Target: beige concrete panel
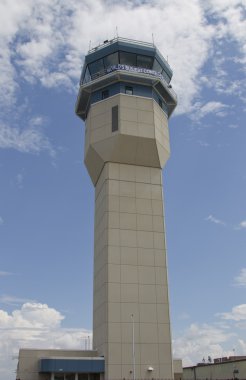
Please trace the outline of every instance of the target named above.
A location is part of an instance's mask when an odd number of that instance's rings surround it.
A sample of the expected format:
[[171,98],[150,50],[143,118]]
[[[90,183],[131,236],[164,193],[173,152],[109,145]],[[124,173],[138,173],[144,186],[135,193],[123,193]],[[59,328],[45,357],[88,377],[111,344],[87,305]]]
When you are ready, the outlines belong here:
[[111,179],[119,180],[120,178],[120,164],[116,163],[109,163],[105,165],[109,166],[108,167],[108,178]]
[[91,179],[94,184],[95,185],[102,169],[104,164],[104,162],[103,160],[93,147],[90,145],[87,151],[85,151],[85,156],[84,161]]
[[94,273],[97,274],[107,262],[107,247],[104,247],[100,253],[97,258],[94,262]]
[[138,108],[138,104],[137,102],[138,98],[134,96],[129,96],[124,94],[124,95],[120,97],[120,106],[123,107],[131,108],[135,109]]
[[109,112],[109,110],[107,110],[107,111],[91,117],[91,128],[94,129],[94,130],[103,126],[106,124],[109,124],[111,121],[111,116]]
[[[122,379],[132,379],[133,377],[133,365],[134,364],[130,363],[122,366]],[[140,372],[140,366],[138,365],[135,366],[136,379],[141,379]]]
[[132,265],[137,265],[138,263],[138,249],[135,247],[121,247],[121,264]]
[[[154,365],[154,363],[158,363],[158,344],[142,344],[140,345],[141,355],[141,364],[143,365],[156,367]],[[147,368],[146,369],[147,371]]]
[[108,215],[108,227],[111,228],[115,228],[119,229],[120,227],[120,219],[119,212],[109,212]]
[[109,263],[107,266],[108,271],[108,275],[107,280],[109,282],[115,283],[119,283],[121,279],[120,280],[121,271],[121,267],[120,265],[112,264]]
[[152,167],[161,167],[161,163],[158,148],[157,150],[156,140],[151,138],[141,137],[142,138],[138,138],[137,145],[135,152],[135,164],[138,165],[142,165],[145,167],[149,166]]
[[107,301],[107,293],[106,284],[103,284],[98,290],[94,292],[93,302],[94,306],[95,310],[96,309],[100,306]]
[[137,247],[137,232],[133,230],[120,230],[120,245],[123,247]]
[[164,233],[154,232],[154,248],[157,249],[165,249],[165,242]]
[[135,183],[136,177],[136,172],[135,165],[130,165],[120,164],[120,180],[127,181],[134,181]]
[[170,345],[171,341],[170,327],[169,323],[165,323],[167,324],[158,324],[158,342],[163,344],[165,343],[169,343]]
[[120,343],[122,339],[121,332],[121,323],[112,323],[108,324],[108,342],[111,343]]
[[163,216],[153,216],[153,230],[156,232],[162,232],[163,234],[164,230],[164,223]]
[[[108,322],[120,322],[121,320],[121,303],[119,302],[109,302],[108,305],[108,314],[107,318]],[[95,313],[94,314],[95,316]]]
[[166,268],[164,267],[155,267],[156,283],[156,284],[161,285],[166,285],[167,283],[167,275]]
[[160,303],[164,304],[168,303],[168,291],[167,286],[160,285],[156,285],[156,299],[157,303]]
[[155,258],[153,249],[142,248],[138,248],[138,265],[143,266],[154,266],[155,264]]
[[139,166],[137,167],[136,168],[136,182],[151,183],[151,171],[150,167],[143,167]]
[[107,284],[108,292],[108,302],[120,302],[121,296],[121,287],[120,283],[114,283],[110,282]]
[[136,284],[121,284],[121,302],[129,303],[132,302],[138,302],[138,285]]
[[107,277],[107,265],[104,265],[98,272],[94,277],[94,288],[96,292],[106,281]]
[[142,124],[146,123],[152,125],[153,130],[154,128],[154,117],[152,109],[151,111],[142,110],[138,110],[137,115],[138,120],[137,118],[138,123]]
[[143,284],[145,285],[139,285],[139,302],[142,303],[146,303],[150,304],[152,303],[156,303],[156,289],[155,285],[153,285],[147,284],[149,285]]
[[118,196],[110,195],[112,196],[108,197],[107,202],[105,201],[108,211],[115,211],[119,212],[120,210],[120,197]]
[[120,213],[120,229],[127,229],[136,230],[137,222],[137,218],[136,214],[124,213]]
[[108,317],[107,310],[107,306],[106,304],[102,304],[96,309],[94,309],[93,318],[93,326],[96,327],[100,326],[100,325],[106,321],[107,321],[107,315]]
[[121,321],[124,322],[132,322],[131,317],[132,313],[134,315],[134,319],[135,323],[139,321],[139,307],[138,303],[126,302],[122,303],[121,304]]
[[[130,365],[130,370],[132,370],[133,359],[132,357],[132,337],[131,335],[130,341],[131,343],[122,343],[122,364],[123,366],[127,364]],[[140,346],[135,341],[135,361],[136,363],[140,363]],[[129,377],[129,374],[128,375]]]
[[121,107],[120,111],[120,119],[123,120],[127,121],[136,122],[137,124],[138,118],[138,113],[136,109],[127,107]]
[[139,266],[139,284],[155,284],[155,267],[147,266]]
[[162,171],[158,168],[150,168],[151,172],[151,184],[157,184],[162,185]]
[[93,338],[93,347],[97,347],[102,345],[106,340],[107,342],[107,334],[108,330],[107,329],[107,324],[105,323],[103,323],[97,327],[93,329],[94,333]]
[[160,166],[163,168],[165,165],[170,155],[170,150],[163,147],[165,146],[161,145],[161,141],[158,140],[158,139],[156,135],[157,140],[156,141],[156,145],[158,153],[158,155],[160,162]]
[[136,208],[136,199],[133,197],[120,197],[120,212],[123,213],[132,213],[136,214],[137,209]]
[[108,263],[115,264],[120,264],[121,262],[121,256],[120,247],[114,246],[109,246],[107,247],[108,259]]
[[[130,322],[126,323],[121,323],[122,335],[122,343],[131,343],[132,345],[132,331],[133,325],[131,320]],[[139,324],[134,323],[134,340],[136,344],[140,342],[139,328]]]
[[145,248],[152,248],[154,247],[153,232],[145,231],[137,231],[137,241],[138,247]]
[[120,132],[123,134],[131,136],[135,136],[137,137],[142,136],[139,133],[139,127],[137,123],[138,122],[122,120],[121,123],[121,127]]
[[151,184],[145,183],[136,183],[136,197],[139,198],[144,198],[151,199]]
[[129,265],[121,265],[121,281],[122,285],[124,283],[133,284],[138,283],[138,268],[137,266]]
[[169,307],[168,303],[166,304],[158,304],[156,305],[157,309],[157,315],[158,323],[170,323],[169,312]]
[[137,198],[136,201],[136,210],[138,214],[141,214],[152,215],[152,205],[151,200],[147,199],[141,199]]
[[109,380],[121,379],[122,378],[121,371],[121,364],[110,364],[110,366],[108,366],[107,375],[106,379]]
[[172,362],[171,347],[170,343],[165,343],[167,344],[159,344],[159,358],[160,364],[163,364]]
[[119,183],[120,187],[120,196],[133,197],[137,196],[136,195],[136,187],[135,182],[124,181],[120,181]]
[[152,111],[153,113],[153,100],[151,99],[146,98],[142,97],[137,97],[136,99],[137,105],[137,109],[139,110],[148,111]]
[[152,232],[153,230],[153,219],[152,215],[139,215],[138,213],[137,218],[137,230],[142,231],[148,231]]
[[151,206],[152,204],[153,215],[156,215],[164,217],[163,216],[163,202],[159,200],[153,200],[152,198]]
[[151,185],[151,195],[152,199],[159,200],[163,201],[162,200],[162,186],[160,185]]
[[108,245],[117,246],[121,245],[120,244],[120,229],[108,229]]
[[158,343],[158,328],[156,323],[141,323],[139,324],[140,328],[140,343],[143,344],[154,343]]
[[166,267],[166,258],[165,251],[163,250],[154,250],[155,262],[155,266],[162,267]]
[[91,137],[90,142],[93,146],[93,144],[106,139],[111,136],[111,126],[109,125],[105,125],[102,127],[98,128],[91,131]]
[[172,365],[169,363],[164,364],[166,365],[160,364],[159,368],[160,374],[160,378],[165,379],[171,379],[173,378]]
[[117,180],[109,180],[106,182],[107,190],[107,194],[112,195],[119,196],[120,194],[120,182]]
[[140,323],[156,323],[157,321],[157,316],[156,305],[151,303],[152,304],[143,303],[145,304],[139,304],[139,313]]

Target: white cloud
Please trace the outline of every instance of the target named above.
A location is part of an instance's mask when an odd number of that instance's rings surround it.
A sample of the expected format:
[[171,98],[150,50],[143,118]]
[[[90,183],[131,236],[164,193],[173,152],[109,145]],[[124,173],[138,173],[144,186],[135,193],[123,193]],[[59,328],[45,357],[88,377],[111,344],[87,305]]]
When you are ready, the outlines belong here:
[[239,275],[235,277],[234,281],[235,281],[234,285],[241,287],[246,287],[246,268],[242,268]]
[[91,336],[91,332],[84,329],[66,329],[61,326],[61,322],[64,320],[64,316],[58,311],[45,304],[35,303],[25,303],[21,308],[15,310],[10,314],[3,310],[0,310],[0,377],[6,380],[12,380],[13,376],[13,372],[16,368],[16,361],[12,361],[12,357],[18,356],[18,351],[20,347],[31,348],[74,348],[72,349],[84,348],[88,337]]
[[8,276],[13,274],[13,273],[5,271],[0,271],[0,277]]
[[39,154],[43,150],[48,152],[51,156],[55,156],[55,151],[50,141],[44,134],[41,128],[36,126],[29,126],[21,130],[17,127],[11,127],[8,125],[0,122],[0,148],[16,149],[18,151],[27,153],[28,152]]
[[245,229],[246,227],[246,220],[244,220],[240,222],[238,226],[238,229]]
[[222,344],[223,344],[231,339],[232,335],[231,333],[221,328],[212,326],[205,324],[200,325],[200,324],[193,323],[185,330],[183,334],[173,340],[173,346],[174,356],[182,358],[184,366],[192,365],[202,361],[203,357],[211,356],[213,358],[220,357],[222,352],[226,354],[225,350],[223,350]]
[[226,111],[229,107],[229,106],[220,102],[211,101],[203,105],[199,102],[195,103],[193,107],[191,109],[191,116],[190,114],[191,119],[197,122],[199,121],[208,115],[211,114],[221,117],[225,117],[227,115],[227,111]]
[[210,214],[205,220],[209,221],[213,223],[223,225],[224,225],[225,227],[226,223],[219,219],[218,219],[212,215]]
[[17,296],[5,295],[1,295],[0,298],[0,303],[3,304],[11,306],[18,306],[24,303],[32,302],[36,302],[35,301],[24,298],[16,297]]
[[217,313],[216,315],[223,319],[227,320],[240,321],[246,321],[246,304],[243,304],[233,307],[231,312]]

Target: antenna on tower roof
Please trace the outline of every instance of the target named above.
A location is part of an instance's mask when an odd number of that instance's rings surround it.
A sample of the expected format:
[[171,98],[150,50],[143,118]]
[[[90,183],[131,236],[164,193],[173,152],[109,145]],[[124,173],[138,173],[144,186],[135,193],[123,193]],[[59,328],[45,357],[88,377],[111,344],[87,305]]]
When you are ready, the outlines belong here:
[[118,27],[116,25],[116,36],[118,39]]
[[154,34],[152,32],[152,39],[153,45],[155,45],[154,40]]
[[91,49],[91,39],[89,42],[89,52]]

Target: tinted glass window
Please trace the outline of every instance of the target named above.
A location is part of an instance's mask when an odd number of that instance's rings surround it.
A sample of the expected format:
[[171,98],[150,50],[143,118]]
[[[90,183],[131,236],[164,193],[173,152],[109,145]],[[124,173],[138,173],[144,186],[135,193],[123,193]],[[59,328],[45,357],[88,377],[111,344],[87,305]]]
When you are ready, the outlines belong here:
[[158,99],[158,102],[160,107],[162,108],[163,104],[162,106],[162,101],[159,97]]
[[94,77],[92,76],[103,71],[104,69],[103,59],[99,59],[101,60],[98,60],[90,64],[89,63],[89,68],[91,76]]
[[164,70],[162,71],[162,75],[167,82],[168,83],[169,83],[171,79],[170,78]]
[[133,87],[127,86],[125,88],[125,94],[132,95],[133,95]]
[[151,57],[146,56],[142,55],[137,55],[137,66],[140,67],[150,69],[152,69],[153,62],[153,58]]
[[163,69],[157,60],[155,58],[153,66],[153,70],[155,70],[157,72],[161,73]]
[[136,54],[124,52],[120,52],[120,63],[123,64],[129,65],[132,66],[136,66]]
[[105,57],[104,58],[104,63],[106,69],[107,67],[115,65],[119,63],[118,52],[111,54]]
[[102,99],[105,99],[109,97],[109,91],[108,90],[104,90],[103,92],[102,90]]
[[91,79],[91,77],[89,71],[88,66],[87,66],[84,77],[83,83],[86,83],[90,81]]
[[112,108],[112,132],[117,131],[118,129],[118,105],[113,107]]

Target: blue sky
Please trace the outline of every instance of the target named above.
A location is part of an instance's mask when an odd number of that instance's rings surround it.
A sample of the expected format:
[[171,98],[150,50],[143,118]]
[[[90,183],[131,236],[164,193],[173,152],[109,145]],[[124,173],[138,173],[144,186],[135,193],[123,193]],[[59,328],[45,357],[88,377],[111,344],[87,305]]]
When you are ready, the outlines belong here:
[[18,347],[85,347],[87,337],[91,335],[92,309],[92,274],[94,191],[83,163],[84,126],[82,122],[73,114],[82,62],[90,43],[94,46],[116,35],[116,25],[120,36],[152,42],[152,32],[155,43],[169,62],[174,71],[173,84],[179,99],[179,105],[170,121],[171,156],[164,171],[164,187],[173,344],[174,356],[183,358],[185,364],[195,363],[203,358],[236,354],[246,355],[246,199],[246,130],[245,126],[246,96],[245,85],[246,39],[246,0],[189,0],[167,1],[163,0],[118,2],[114,1],[74,1],[24,0],[20,3],[6,0],[0,3],[0,190],[0,376],[7,380],[13,379]]

